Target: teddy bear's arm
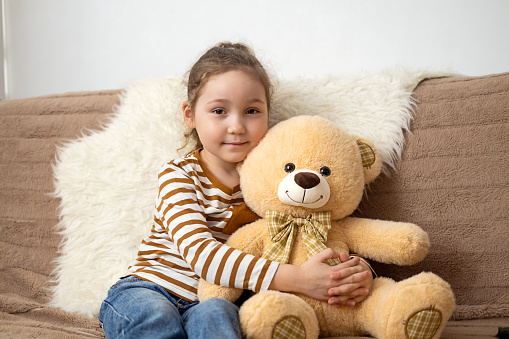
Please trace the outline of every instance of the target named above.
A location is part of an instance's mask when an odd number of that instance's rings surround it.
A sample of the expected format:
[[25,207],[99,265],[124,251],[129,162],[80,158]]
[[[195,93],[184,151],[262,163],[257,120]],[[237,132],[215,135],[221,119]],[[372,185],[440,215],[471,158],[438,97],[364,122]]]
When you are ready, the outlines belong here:
[[427,254],[430,245],[427,233],[415,224],[409,223],[378,220],[359,218],[346,218],[337,226],[342,228],[351,252],[379,262],[400,265],[413,265],[424,259]]
[[257,257],[261,257],[263,255],[266,243],[270,243],[270,238],[266,224],[266,222],[263,218],[259,220],[244,226],[239,229],[231,235],[227,242],[227,245],[253,255]]
[[[259,220],[255,222],[242,227],[232,234],[232,235],[227,242],[227,245],[258,257],[261,257],[263,253],[264,244],[264,239],[269,236],[264,220]],[[200,279],[198,290],[198,297],[200,301],[204,301],[208,299],[216,297],[226,299],[234,303],[241,295],[243,291],[242,289],[225,286],[216,285]]]

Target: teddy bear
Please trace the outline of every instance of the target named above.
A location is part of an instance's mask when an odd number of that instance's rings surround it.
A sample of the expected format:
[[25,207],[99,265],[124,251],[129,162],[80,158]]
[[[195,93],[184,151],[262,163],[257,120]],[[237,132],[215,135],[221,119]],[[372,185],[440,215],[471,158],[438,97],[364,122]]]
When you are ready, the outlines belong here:
[[[275,125],[249,154],[239,167],[241,189],[246,203],[261,219],[242,227],[231,236],[227,244],[248,253],[275,261],[297,265],[304,263],[309,257],[329,247],[338,252],[354,253],[366,259],[388,264],[413,265],[425,258],[430,245],[427,234],[416,224],[352,217],[364,194],[366,184],[373,181],[381,172],[381,161],[370,141],[352,136],[326,118],[302,115],[288,119]],[[321,336],[355,336],[370,335],[380,339],[438,339],[455,306],[455,298],[449,284],[434,273],[424,272],[398,282],[386,277],[374,277],[372,290],[367,298],[354,306],[335,307],[303,295],[268,290],[253,295],[242,304],[239,312],[242,332],[248,338],[317,338]],[[241,296],[243,290],[213,284],[200,280],[198,294],[200,301],[215,297],[221,297],[233,302]]]

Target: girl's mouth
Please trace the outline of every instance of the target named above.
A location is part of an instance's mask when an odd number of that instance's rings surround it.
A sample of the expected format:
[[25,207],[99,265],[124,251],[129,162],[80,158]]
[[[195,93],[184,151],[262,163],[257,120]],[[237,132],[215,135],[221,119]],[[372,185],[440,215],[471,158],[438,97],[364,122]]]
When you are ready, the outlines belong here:
[[223,143],[226,145],[237,146],[241,146],[246,144],[248,142],[230,142],[228,143]]

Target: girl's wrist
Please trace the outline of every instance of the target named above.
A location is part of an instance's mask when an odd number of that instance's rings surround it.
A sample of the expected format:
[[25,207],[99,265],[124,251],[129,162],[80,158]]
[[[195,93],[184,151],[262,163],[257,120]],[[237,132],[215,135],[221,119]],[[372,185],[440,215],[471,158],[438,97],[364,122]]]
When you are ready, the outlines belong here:
[[300,292],[299,288],[302,284],[299,283],[299,277],[301,276],[298,272],[299,266],[292,265],[288,264],[280,264],[269,286],[269,290],[275,290],[285,292]]

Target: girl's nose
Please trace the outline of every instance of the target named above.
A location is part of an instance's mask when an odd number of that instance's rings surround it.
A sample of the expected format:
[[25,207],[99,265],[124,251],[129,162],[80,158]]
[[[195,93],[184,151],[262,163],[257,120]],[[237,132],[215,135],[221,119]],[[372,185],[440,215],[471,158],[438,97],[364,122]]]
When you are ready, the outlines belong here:
[[242,118],[234,117],[233,116],[231,120],[229,123],[228,129],[228,133],[233,134],[241,134],[245,133],[245,127]]

